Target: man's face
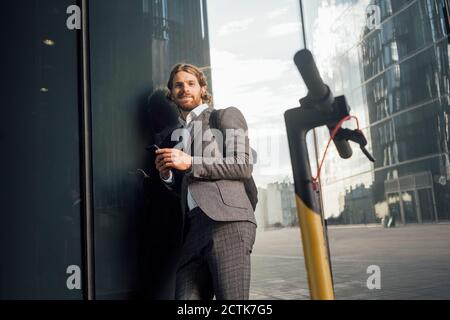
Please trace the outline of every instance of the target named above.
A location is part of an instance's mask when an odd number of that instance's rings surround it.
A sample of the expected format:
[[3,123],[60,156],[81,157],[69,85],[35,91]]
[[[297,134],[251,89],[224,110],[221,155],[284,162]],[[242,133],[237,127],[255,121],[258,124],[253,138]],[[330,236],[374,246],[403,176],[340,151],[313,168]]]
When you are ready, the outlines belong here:
[[202,104],[202,94],[205,93],[206,89],[205,87],[201,87],[196,76],[187,72],[181,71],[175,75],[173,81],[173,85],[171,93],[172,99],[182,110],[187,112],[192,110],[198,106]]

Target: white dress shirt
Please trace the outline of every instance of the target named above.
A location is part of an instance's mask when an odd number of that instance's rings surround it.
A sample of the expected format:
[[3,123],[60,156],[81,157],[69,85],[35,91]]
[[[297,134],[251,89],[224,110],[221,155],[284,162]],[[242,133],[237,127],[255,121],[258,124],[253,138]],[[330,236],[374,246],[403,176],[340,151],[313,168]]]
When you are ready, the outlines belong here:
[[[179,116],[179,121],[182,126],[186,129],[192,132],[193,120],[199,116],[204,111],[209,108],[208,104],[201,104],[190,112],[187,116],[185,120],[180,117]],[[193,210],[194,208],[198,207],[198,205],[192,195],[190,191],[190,188],[188,187],[187,199],[187,203],[189,211]],[[169,189],[171,184],[175,181],[173,181],[173,176],[172,171],[168,171],[170,175],[168,179],[161,178],[164,182]]]

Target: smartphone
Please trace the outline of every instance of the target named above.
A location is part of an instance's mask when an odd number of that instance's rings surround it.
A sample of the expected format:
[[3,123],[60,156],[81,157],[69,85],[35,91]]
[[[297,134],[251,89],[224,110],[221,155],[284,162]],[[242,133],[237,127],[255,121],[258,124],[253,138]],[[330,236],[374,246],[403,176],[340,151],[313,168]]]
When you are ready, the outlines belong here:
[[148,147],[147,145],[146,150],[154,154],[157,151],[155,150],[161,149],[155,144],[149,146]]

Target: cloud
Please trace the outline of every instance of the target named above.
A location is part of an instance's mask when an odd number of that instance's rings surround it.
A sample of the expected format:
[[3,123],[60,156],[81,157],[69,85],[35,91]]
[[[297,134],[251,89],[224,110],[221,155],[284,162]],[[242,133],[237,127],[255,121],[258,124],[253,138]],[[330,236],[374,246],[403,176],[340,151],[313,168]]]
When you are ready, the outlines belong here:
[[298,99],[306,94],[306,88],[303,84],[294,63],[289,59],[247,58],[227,51],[223,51],[212,48],[211,52],[213,92],[215,104],[220,107],[235,105],[241,109],[251,122],[260,123],[265,121],[274,123],[283,124],[282,115],[286,109],[298,106]]
[[[279,137],[284,137],[286,133],[283,114],[288,109],[298,107],[298,99],[306,94],[306,89],[303,85],[295,65],[291,59],[258,58],[248,57],[212,47],[211,52],[212,76],[213,91],[215,107],[220,109],[232,106],[238,107],[243,113],[249,125],[249,132],[253,145],[261,155],[261,161],[255,171],[255,177],[260,184],[281,180],[293,173],[290,164],[286,163],[289,159],[287,143],[281,144]],[[265,152],[265,141],[272,141],[271,153]],[[268,136],[274,138],[268,140]]]
[[299,22],[291,22],[289,23],[285,23],[272,26],[267,30],[267,35],[270,37],[275,37],[287,35],[295,33],[297,33],[300,35],[301,30],[301,26]]
[[235,90],[239,89],[243,86],[253,85],[257,86],[258,83],[277,80],[282,77],[285,72],[290,68],[291,61],[287,61],[279,59],[256,58],[254,59],[243,58],[236,54],[230,52],[217,50],[213,48],[211,50],[211,57],[214,75],[213,77],[215,82],[218,86],[223,86],[222,85],[228,89],[231,88]]
[[238,32],[244,31],[248,29],[250,25],[254,22],[254,18],[249,18],[242,20],[238,20],[230,22],[220,27],[218,34],[219,36],[223,36]]
[[286,6],[281,8],[270,12],[266,14],[267,18],[271,19],[275,19],[285,15],[288,13],[289,13],[290,6]]

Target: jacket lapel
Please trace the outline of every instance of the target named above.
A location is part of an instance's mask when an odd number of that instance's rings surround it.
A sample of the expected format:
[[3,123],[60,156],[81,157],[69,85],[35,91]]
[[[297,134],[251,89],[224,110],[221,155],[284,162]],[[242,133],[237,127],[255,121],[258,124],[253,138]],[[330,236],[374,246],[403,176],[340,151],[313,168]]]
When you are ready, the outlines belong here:
[[[192,138],[191,143],[191,155],[194,148],[194,144],[197,140],[198,138],[201,142],[196,142],[202,147],[202,143],[203,134],[205,130],[209,129],[209,117],[214,108],[210,107],[203,112],[194,120],[193,121],[198,123],[194,123],[191,133]],[[199,121],[201,124],[201,126],[199,125],[198,124]]]

